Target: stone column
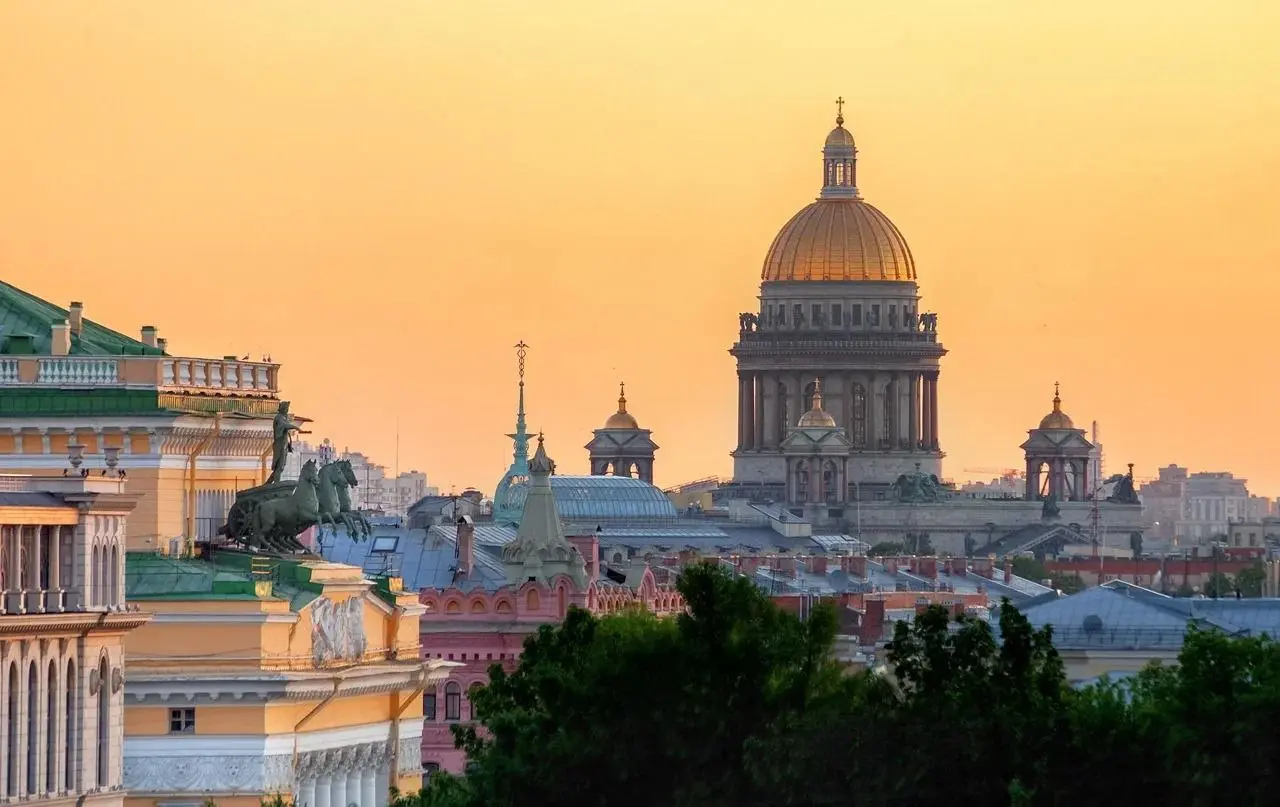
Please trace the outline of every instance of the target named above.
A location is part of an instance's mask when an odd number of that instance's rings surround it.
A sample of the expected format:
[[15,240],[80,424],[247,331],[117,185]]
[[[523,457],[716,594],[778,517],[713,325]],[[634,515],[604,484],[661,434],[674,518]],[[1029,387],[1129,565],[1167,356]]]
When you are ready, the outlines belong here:
[[361,798],[360,803],[361,807],[377,807],[376,771],[370,767],[366,767],[361,773]]
[[64,610],[61,580],[61,544],[64,527],[60,526],[50,527],[48,566],[49,587],[46,596],[46,608],[50,611],[60,612]]
[[310,783],[315,794],[314,807],[334,807],[331,804],[331,780],[329,776],[320,775],[317,779]]
[[347,807],[346,792],[347,772],[340,770],[334,773],[330,778],[329,797],[329,801],[330,807]]
[[751,447],[758,451],[765,447],[764,440],[764,373],[756,373],[752,383],[755,388],[755,397],[751,399],[751,438]]
[[30,529],[28,553],[27,610],[31,612],[41,612],[43,608],[43,588],[41,578],[41,534],[43,527],[33,525]]
[[866,449],[878,449],[879,441],[880,421],[883,415],[877,403],[876,387],[877,383],[877,374],[869,371],[866,375],[865,387],[866,433]]
[[377,771],[376,798],[376,807],[384,807],[388,804],[391,784],[392,783],[391,766],[395,764],[395,760],[393,756],[392,760],[385,765],[379,767]]
[[299,784],[298,807],[317,807],[316,800],[317,793],[316,782],[315,778],[308,778]]
[[804,373],[797,373],[795,376],[795,385],[791,397],[793,402],[789,414],[789,422],[786,424],[788,428],[792,428],[796,426],[800,418],[807,410],[804,405],[804,390],[806,382]]
[[931,450],[938,451],[940,447],[940,441],[938,421],[938,373],[935,372],[931,374],[930,394],[931,442]]
[[753,374],[746,374],[745,379],[745,396],[746,420],[744,424],[745,432],[745,448],[753,451],[756,447],[755,437],[756,401],[756,396],[754,384],[754,378]]
[[351,805],[360,805],[360,807],[364,807],[365,803],[361,801],[362,795],[362,773],[358,770],[349,770],[346,775],[345,780],[345,799],[344,804],[348,807]]
[[746,432],[747,434],[748,415],[747,402],[748,398],[747,379],[746,374],[739,370],[738,434],[738,450],[745,450],[747,447]]
[[909,401],[909,439],[911,450],[915,451],[919,449],[921,440],[920,429],[920,385],[921,381],[920,374],[912,371],[909,376],[910,380]]
[[922,378],[922,418],[924,450],[931,451],[934,443],[933,421],[932,374],[925,374]]
[[769,373],[762,376],[760,382],[764,390],[763,401],[763,447],[767,449],[777,449],[782,438],[778,433],[778,423],[779,417],[778,384],[777,377],[773,374]]

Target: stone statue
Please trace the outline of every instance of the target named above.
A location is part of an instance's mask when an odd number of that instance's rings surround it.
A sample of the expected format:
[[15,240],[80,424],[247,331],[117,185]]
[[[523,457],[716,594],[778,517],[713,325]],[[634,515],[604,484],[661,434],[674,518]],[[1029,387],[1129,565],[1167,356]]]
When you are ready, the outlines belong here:
[[896,307],[890,306],[888,314],[888,324],[891,329],[897,329],[897,316],[898,318]]
[[1046,520],[1060,518],[1060,510],[1056,495],[1050,495],[1043,500],[1042,511],[1042,519]]
[[292,450],[292,433],[296,431],[302,433],[301,423],[293,418],[289,412],[290,405],[288,401],[280,401],[273,423],[273,456],[271,472],[266,484],[272,484],[281,481],[287,460],[287,456]]
[[890,493],[899,503],[922,503],[937,502],[946,498],[945,490],[936,475],[921,473],[918,462],[915,472],[900,475],[890,488]]
[[1107,481],[1114,481],[1115,485],[1111,494],[1106,500],[1111,503],[1135,505],[1142,503],[1135,489],[1132,471],[1133,465],[1130,463],[1128,475],[1118,475]]
[[313,660],[319,666],[335,662],[359,661],[364,654],[367,646],[363,622],[363,596],[354,595],[338,604],[328,597],[317,598],[312,604],[312,642]]
[[806,321],[803,312],[797,312],[793,318],[793,329],[798,330],[804,327]]
[[932,333],[936,332],[937,324],[937,313],[924,313],[920,318],[923,331],[928,333]]
[[760,319],[756,314],[749,312],[740,313],[740,333],[752,333],[759,330]]
[[1143,545],[1142,533],[1135,531],[1130,533],[1130,544],[1134,560],[1138,559],[1142,553]]
[[914,332],[919,330],[919,315],[913,310],[909,310],[907,316],[907,323],[910,330]]
[[976,541],[971,534],[966,532],[964,538],[964,547],[965,557],[972,557],[976,548]]
[[819,329],[823,328],[826,324],[826,315],[823,308],[819,307],[813,312],[813,324],[814,328]]

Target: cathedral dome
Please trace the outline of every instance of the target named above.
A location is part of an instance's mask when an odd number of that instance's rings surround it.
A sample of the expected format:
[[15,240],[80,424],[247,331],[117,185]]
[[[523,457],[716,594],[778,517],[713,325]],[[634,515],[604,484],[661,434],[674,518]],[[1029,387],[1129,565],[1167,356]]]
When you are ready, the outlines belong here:
[[762,274],[763,281],[915,281],[916,273],[912,255],[904,237],[894,224],[879,210],[861,199],[819,199],[798,212],[778,233],[765,258]]
[[607,419],[603,428],[606,429],[618,429],[637,430],[640,428],[636,419],[627,411],[625,393],[625,384],[620,384],[620,396],[618,400],[618,410]]
[[1055,392],[1052,411],[1045,416],[1040,422],[1039,429],[1044,430],[1070,430],[1075,428],[1073,422],[1069,416],[1061,410],[1061,402],[1058,386],[1055,382]]
[[856,184],[857,150],[853,136],[844,126],[841,98],[835,127],[827,136],[823,149],[823,186],[819,199],[798,212],[778,233],[767,253],[762,270],[762,281],[916,281],[916,274],[913,257],[902,233],[882,212],[861,198]]

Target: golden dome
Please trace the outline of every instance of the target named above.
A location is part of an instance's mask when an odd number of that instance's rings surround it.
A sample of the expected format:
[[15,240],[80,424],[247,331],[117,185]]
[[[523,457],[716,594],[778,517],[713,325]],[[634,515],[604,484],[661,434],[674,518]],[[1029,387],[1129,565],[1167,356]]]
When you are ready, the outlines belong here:
[[812,407],[809,411],[802,415],[798,423],[798,428],[836,428],[837,425],[832,415],[823,409],[823,403],[820,379],[815,379]]
[[765,258],[762,274],[763,281],[915,281],[916,275],[913,258],[904,237],[892,222],[876,208],[860,199],[820,199],[801,210],[779,232]]
[[840,118],[836,127],[829,134],[826,139],[824,146],[829,147],[841,147],[854,148],[855,144],[852,134],[842,126],[843,120],[844,119]]
[[1042,419],[1039,426],[1040,430],[1069,430],[1075,428],[1073,422],[1069,416],[1061,410],[1061,401],[1057,382],[1055,382],[1055,392],[1052,411]]
[[608,429],[625,429],[636,430],[640,428],[634,416],[627,412],[626,406],[625,389],[625,383],[620,383],[620,396],[618,400],[618,410],[607,419],[603,428]]

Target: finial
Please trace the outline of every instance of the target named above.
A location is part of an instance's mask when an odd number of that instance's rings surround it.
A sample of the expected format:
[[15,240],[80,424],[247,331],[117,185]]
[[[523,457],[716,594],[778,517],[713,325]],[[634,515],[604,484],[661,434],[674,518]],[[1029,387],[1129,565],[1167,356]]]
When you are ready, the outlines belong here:
[[842,95],[836,99],[837,111],[837,116],[836,120],[837,126],[843,126],[844,121],[842,110],[844,102]]
[[1059,391],[1059,382],[1055,381],[1055,391],[1053,401],[1054,411],[1060,411],[1060,407],[1061,401]]
[[544,439],[543,437],[543,433],[540,431],[538,434],[537,439],[540,446],[543,444]]
[[620,382],[620,396],[618,400],[618,411],[621,415],[626,413],[625,382]]
[[518,372],[521,386],[522,386],[525,373],[525,360],[529,346],[522,340],[515,345],[517,351],[518,363]]
[[823,410],[823,401],[821,383],[821,379],[815,376],[812,406],[812,410]]

